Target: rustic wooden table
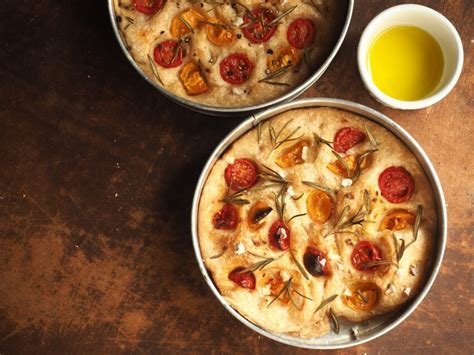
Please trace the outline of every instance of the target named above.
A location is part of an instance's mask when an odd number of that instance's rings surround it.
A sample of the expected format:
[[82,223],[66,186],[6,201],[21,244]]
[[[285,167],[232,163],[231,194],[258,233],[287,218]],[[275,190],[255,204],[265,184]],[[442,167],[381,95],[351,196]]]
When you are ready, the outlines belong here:
[[[138,75],[123,56],[112,33],[104,1],[7,1],[1,4],[0,92],[0,353],[34,352],[39,353],[187,352],[238,353],[303,352],[267,339],[246,328],[225,311],[206,286],[195,262],[190,233],[190,207],[194,189],[200,171],[213,148],[241,119],[213,118],[191,112],[165,99]],[[304,95],[344,98],[371,106],[390,116],[409,131],[425,149],[437,169],[444,187],[449,207],[449,240],[443,267],[430,294],[410,318],[389,334],[367,344],[342,352],[421,353],[474,353],[473,273],[473,224],[474,176],[472,163],[473,139],[473,28],[474,8],[472,0],[420,1],[446,15],[461,33],[465,50],[465,63],[462,76],[454,91],[443,101],[425,110],[405,112],[388,109],[375,102],[364,90],[356,68],[356,46],[361,32],[370,19],[384,9],[401,1],[357,0],[349,33],[336,59],[321,80]]]

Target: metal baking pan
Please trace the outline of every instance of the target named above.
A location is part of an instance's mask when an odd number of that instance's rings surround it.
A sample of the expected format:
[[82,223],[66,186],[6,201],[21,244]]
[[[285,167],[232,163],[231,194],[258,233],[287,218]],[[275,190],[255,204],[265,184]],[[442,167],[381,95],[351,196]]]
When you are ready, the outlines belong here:
[[331,52],[321,66],[307,79],[293,89],[281,96],[270,101],[256,105],[240,107],[219,107],[200,104],[174,94],[168,91],[146,75],[140,67],[135,61],[130,53],[126,48],[126,45],[117,23],[114,6],[114,0],[108,0],[108,7],[113,30],[125,56],[126,56],[132,65],[143,78],[163,95],[175,102],[183,106],[198,112],[219,116],[230,116],[243,115],[261,110],[275,105],[293,100],[300,95],[315,83],[324,73],[338,52],[347,33],[352,16],[354,4],[354,0],[346,0],[347,4],[347,10],[346,17],[338,38]]
[[[388,332],[404,321],[411,314],[427,295],[433,283],[440,268],[445,250],[447,238],[447,213],[444,194],[437,174],[429,158],[414,138],[407,133],[403,128],[386,116],[368,107],[348,101],[324,98],[312,98],[299,100],[266,110],[247,119],[224,138],[211,155],[204,168],[197,185],[192,206],[192,231],[193,243],[199,267],[209,287],[225,308],[235,317],[244,324],[260,334],[282,343],[294,346],[313,349],[337,349],[353,346],[367,342]],[[330,107],[345,110],[362,116],[384,127],[394,134],[405,144],[417,158],[425,173],[431,185],[436,202],[438,217],[438,239],[431,271],[427,276],[424,286],[416,297],[400,308],[391,312],[363,322],[354,323],[341,319],[341,329],[339,334],[329,333],[319,338],[304,339],[284,334],[270,332],[256,325],[241,315],[227,303],[214,284],[202,260],[198,236],[198,210],[201,193],[210,171],[217,160],[231,144],[259,123],[288,110],[312,107]],[[350,329],[357,325],[358,334],[355,338]]]

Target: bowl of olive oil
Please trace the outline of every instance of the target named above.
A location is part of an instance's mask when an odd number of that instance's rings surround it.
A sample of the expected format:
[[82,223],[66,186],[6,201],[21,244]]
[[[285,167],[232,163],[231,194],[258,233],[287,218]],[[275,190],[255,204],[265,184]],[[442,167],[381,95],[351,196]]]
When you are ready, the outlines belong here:
[[359,71],[364,84],[374,98],[386,106],[403,109],[420,109],[431,105],[441,100],[452,90],[460,75],[463,63],[463,49],[459,35],[453,25],[441,14],[425,6],[410,4],[392,7],[382,12],[371,21],[362,34],[358,49],[358,61]]

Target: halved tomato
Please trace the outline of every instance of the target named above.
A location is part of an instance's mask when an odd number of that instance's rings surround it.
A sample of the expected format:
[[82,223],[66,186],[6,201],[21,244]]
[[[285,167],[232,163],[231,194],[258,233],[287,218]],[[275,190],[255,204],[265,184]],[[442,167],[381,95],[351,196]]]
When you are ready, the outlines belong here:
[[183,49],[177,41],[171,40],[167,40],[160,43],[155,47],[154,52],[154,59],[156,63],[163,67],[168,68],[172,68],[177,67],[181,65],[183,61]]
[[384,196],[386,200],[392,203],[401,203],[411,199],[414,189],[415,182],[411,174],[403,167],[398,167],[392,166],[385,169],[379,176],[378,183],[382,196]]
[[275,15],[271,9],[263,7],[255,7],[252,11],[245,14],[243,18],[244,23],[241,27],[244,36],[252,42],[256,44],[263,43],[267,41],[272,37],[276,30],[277,24],[273,24],[272,22],[275,18]]
[[303,49],[313,43],[315,35],[315,26],[312,20],[303,18],[298,18],[291,23],[288,28],[287,35],[287,39],[290,45],[298,49]]
[[224,173],[225,180],[228,187],[233,190],[239,190],[248,189],[255,185],[258,179],[258,167],[252,160],[244,158],[238,158],[240,159],[235,159],[234,163],[227,166]]
[[250,209],[248,213],[247,220],[248,227],[252,230],[257,230],[261,228],[264,224],[263,220],[268,214],[272,212],[273,208],[268,205],[262,201],[257,201]]
[[[337,159],[327,165],[327,168],[332,172],[337,175],[345,177],[348,177],[347,171],[341,162]],[[346,164],[349,169],[350,174],[352,175],[355,171],[357,165],[356,164],[358,157],[355,155],[347,155],[342,158]],[[367,162],[367,158],[366,158],[364,159],[363,159],[360,165],[361,169],[365,168]]]
[[178,15],[174,17],[171,23],[170,32],[173,37],[178,38],[199,28],[204,21],[206,21],[206,17],[196,10],[192,8],[186,10]]
[[287,168],[292,167],[298,164],[301,164],[305,162],[302,155],[304,147],[310,147],[310,142],[306,140],[302,140],[289,147],[284,149],[279,155],[276,159],[276,164],[283,168]]
[[267,66],[270,71],[274,72],[282,68],[290,65],[294,66],[298,64],[300,59],[296,50],[291,47],[283,47],[285,48],[280,48],[277,52],[267,58]]
[[268,234],[269,242],[272,248],[280,250],[287,250],[290,246],[290,239],[291,235],[290,230],[283,221],[279,220],[273,223],[269,230]]
[[186,91],[190,95],[198,95],[203,93],[209,90],[209,87],[198,65],[194,61],[190,61],[184,65],[179,75],[181,81]]
[[226,26],[220,19],[216,18],[208,18],[206,26],[206,31],[207,37],[209,41],[218,46],[222,46],[230,44],[234,41],[235,37],[234,31]]
[[361,143],[365,141],[366,137],[365,133],[357,129],[350,127],[345,127],[338,130],[335,135],[334,140],[334,150],[339,153],[346,153],[348,150],[356,145]]
[[333,212],[334,207],[334,203],[332,199],[329,194],[323,191],[317,189],[313,189],[310,193],[307,198],[306,203],[307,211],[308,215],[313,222],[317,223],[322,224],[326,223],[329,219]]
[[164,0],[133,0],[134,8],[135,6],[136,10],[147,15],[152,15],[158,12],[163,6],[165,2]]
[[303,262],[305,267],[310,274],[317,277],[321,276],[325,276],[329,275],[329,263],[324,253],[318,249],[310,246],[311,247],[307,247],[306,251],[303,258]]
[[342,299],[345,304],[352,309],[356,311],[371,311],[377,304],[380,298],[381,292],[379,287],[373,283],[369,282],[361,282],[353,285],[349,288],[351,295],[343,295]]
[[223,80],[231,84],[238,85],[242,84],[247,81],[250,77],[253,71],[254,66],[252,62],[245,53],[233,53],[228,56],[221,61],[220,66],[220,73]]
[[386,215],[380,224],[379,229],[381,231],[386,229],[396,231],[407,229],[410,225],[411,226],[415,225],[416,215],[410,212],[405,209],[397,209],[393,210]]
[[377,265],[371,266],[370,264],[374,262],[382,260],[382,257],[380,249],[369,241],[360,241],[354,248],[351,257],[351,261],[354,268],[360,271],[371,272],[376,271],[381,266]]
[[220,229],[229,230],[235,229],[238,223],[238,219],[239,219],[237,210],[234,206],[230,204],[225,204],[221,209],[221,210],[216,213],[213,218],[213,224],[216,229]]
[[230,272],[228,276],[229,279],[241,287],[253,290],[255,289],[256,281],[255,275],[251,272],[246,272],[244,267],[237,267]]

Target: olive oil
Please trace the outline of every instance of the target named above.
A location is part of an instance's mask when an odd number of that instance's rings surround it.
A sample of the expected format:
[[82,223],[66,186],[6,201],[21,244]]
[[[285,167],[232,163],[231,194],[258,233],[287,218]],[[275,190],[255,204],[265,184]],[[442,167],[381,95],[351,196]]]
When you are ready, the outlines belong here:
[[439,44],[429,33],[415,26],[396,26],[385,31],[376,38],[369,49],[368,64],[374,84],[384,93],[396,99],[406,101],[413,101],[422,99],[433,93],[437,87],[443,74],[444,58],[442,50]]

